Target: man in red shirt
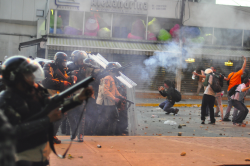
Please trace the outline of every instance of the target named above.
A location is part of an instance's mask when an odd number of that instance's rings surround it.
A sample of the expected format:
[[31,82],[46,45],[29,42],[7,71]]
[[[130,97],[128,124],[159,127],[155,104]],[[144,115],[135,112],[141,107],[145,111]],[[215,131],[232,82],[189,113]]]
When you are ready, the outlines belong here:
[[[246,67],[246,57],[243,56],[244,62],[242,66],[242,68],[237,67],[235,71],[236,72],[231,72],[228,76],[227,78],[229,79],[229,85],[227,91],[228,93],[230,89],[236,85],[241,84],[241,76],[243,73]],[[223,120],[224,121],[232,121],[229,118],[230,113],[232,106],[232,102],[230,96],[228,96],[228,107],[227,107],[225,116]]]

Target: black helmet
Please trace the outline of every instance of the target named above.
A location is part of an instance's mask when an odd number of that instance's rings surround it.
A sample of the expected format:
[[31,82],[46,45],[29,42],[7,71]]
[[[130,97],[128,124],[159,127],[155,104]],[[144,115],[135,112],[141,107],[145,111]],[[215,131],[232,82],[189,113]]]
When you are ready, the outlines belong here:
[[67,60],[67,54],[63,52],[57,52],[54,57],[55,64],[57,65],[60,70],[66,70],[67,68],[67,62],[66,64]]
[[56,63],[59,62],[67,62],[67,54],[63,52],[57,52],[54,57],[54,59]]
[[94,60],[90,58],[86,58],[84,61],[84,63],[89,64],[96,66],[97,66],[97,64]]
[[107,70],[112,72],[115,70],[113,69],[118,69],[122,67],[118,62],[109,62],[106,67]]
[[86,52],[84,51],[78,50],[76,50],[72,52],[71,57],[74,63],[80,60],[82,60],[82,61],[87,58],[88,58],[88,56]]
[[43,69],[43,66],[46,64],[44,63],[46,62],[42,61],[37,62],[40,64]]
[[1,68],[2,72],[2,78],[5,84],[10,87],[21,81],[24,81],[24,78],[26,74],[33,74],[34,78],[35,76],[35,81],[40,81],[44,79],[44,75],[43,71],[41,67],[37,62],[23,56],[14,56],[9,58],[3,63],[3,64]]

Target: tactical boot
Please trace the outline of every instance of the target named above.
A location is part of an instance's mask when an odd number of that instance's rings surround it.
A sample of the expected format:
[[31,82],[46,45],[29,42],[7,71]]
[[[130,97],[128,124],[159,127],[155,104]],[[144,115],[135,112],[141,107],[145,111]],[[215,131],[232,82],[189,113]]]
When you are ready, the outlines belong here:
[[61,144],[61,140],[59,140],[55,135],[53,138],[53,142],[56,144]]
[[77,142],[83,142],[83,136],[84,135],[80,134],[79,133]]

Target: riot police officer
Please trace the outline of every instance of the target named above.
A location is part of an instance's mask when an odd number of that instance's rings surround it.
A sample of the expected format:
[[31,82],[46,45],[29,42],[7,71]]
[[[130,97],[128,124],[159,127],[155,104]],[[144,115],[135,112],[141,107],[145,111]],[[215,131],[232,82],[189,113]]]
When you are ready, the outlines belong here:
[[98,113],[96,103],[96,99],[98,94],[98,90],[100,82],[101,77],[103,77],[106,75],[103,75],[102,71],[94,60],[90,58],[86,58],[84,61],[84,62],[86,65],[86,77],[90,76],[94,76],[95,77],[95,81],[91,82],[90,84],[94,90],[94,95],[90,98],[88,100],[88,105],[86,106],[85,121],[85,131],[84,129],[85,134],[92,135],[94,134],[94,130],[98,119]]
[[[0,94],[0,107],[4,112],[9,122],[14,128],[16,143],[16,156],[17,166],[22,165],[44,165],[50,152],[48,148],[48,136],[53,137],[52,135],[49,135],[49,129],[54,129],[51,123],[60,119],[62,115],[58,109],[53,110],[46,116],[34,119],[29,119],[33,116],[39,114],[49,101],[49,92],[40,85],[36,83],[44,79],[44,74],[40,65],[36,62],[23,56],[13,56],[5,61],[2,67],[2,75],[4,83],[8,88]],[[61,109],[63,111],[71,109],[77,105],[81,104],[83,100],[84,100],[93,94],[90,93],[91,89],[87,88],[85,90],[78,94],[76,96],[65,101]]]
[[[48,89],[49,93],[52,95],[53,95],[66,89],[70,87],[77,79],[75,76],[69,76],[67,73],[67,54],[63,52],[57,52],[54,57],[54,63],[46,63],[44,66],[45,78],[42,82],[43,86]],[[56,121],[58,122],[54,123],[54,142],[58,144],[62,143],[61,142],[56,136],[56,134],[60,126],[61,122],[62,121]],[[61,120],[66,123],[65,118],[67,118],[66,116]]]
[[5,115],[4,114],[3,110],[0,110],[0,136],[1,134],[0,145],[1,148],[0,153],[0,165],[3,166],[15,166],[15,148],[14,150],[15,141],[14,132],[12,127],[8,121]]
[[[84,51],[76,50],[72,52],[71,57],[73,61],[73,63],[71,63],[67,66],[68,68],[68,74],[72,76],[76,76],[77,78],[77,83],[85,78],[86,78],[85,72],[86,68],[84,64],[84,58],[85,60],[88,56],[86,52]],[[75,139],[77,135],[77,141],[79,142],[83,142],[84,130],[85,119],[85,115],[84,113],[82,119],[79,119],[79,116],[83,110],[84,105],[82,104],[73,109],[67,114],[71,130],[71,131],[75,131],[76,127],[77,127],[77,123],[80,123],[79,126],[77,133],[71,133],[71,139]]]
[[98,96],[96,102],[98,109],[99,115],[97,125],[95,129],[95,134],[100,135],[114,135],[115,133],[117,123],[118,119],[118,111],[117,111],[115,103],[119,103],[119,99],[115,97],[118,96],[122,96],[118,91],[115,82],[114,77],[120,75],[117,69],[121,68],[121,65],[117,62],[109,62],[106,67],[106,69],[109,73],[109,75],[108,75],[102,79],[99,87]]

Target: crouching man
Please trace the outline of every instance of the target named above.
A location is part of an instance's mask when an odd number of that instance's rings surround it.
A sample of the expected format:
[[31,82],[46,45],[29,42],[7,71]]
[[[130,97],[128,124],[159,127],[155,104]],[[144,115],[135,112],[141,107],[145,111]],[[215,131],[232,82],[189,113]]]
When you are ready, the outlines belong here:
[[158,106],[163,109],[166,113],[167,114],[173,113],[174,115],[178,113],[179,109],[175,108],[173,108],[173,106],[175,103],[174,99],[173,98],[174,90],[174,86],[173,86],[171,81],[169,80],[165,80],[164,83],[164,87],[162,87],[162,86],[158,88],[159,92],[163,97],[164,97],[168,96],[167,97],[166,101],[163,102]]
[[[238,126],[245,125],[247,125],[243,123],[249,111],[243,102],[243,99],[248,91],[249,87],[250,89],[249,83],[250,83],[248,78],[245,78],[243,81],[243,83],[235,86],[235,94],[231,96],[232,104],[236,109],[237,109],[234,113],[233,124]],[[238,111],[237,110],[238,110],[241,111],[237,114]]]

